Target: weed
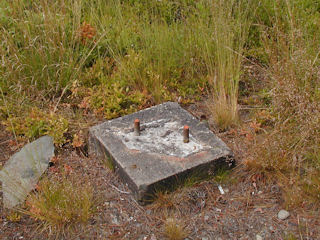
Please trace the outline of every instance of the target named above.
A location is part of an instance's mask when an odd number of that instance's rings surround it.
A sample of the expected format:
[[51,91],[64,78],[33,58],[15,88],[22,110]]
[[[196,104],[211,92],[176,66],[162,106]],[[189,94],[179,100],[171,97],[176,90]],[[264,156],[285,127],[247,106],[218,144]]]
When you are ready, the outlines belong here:
[[165,210],[175,209],[176,205],[175,201],[174,200],[173,194],[169,193],[166,191],[157,191],[154,195],[155,200],[151,208],[153,209],[162,211]]
[[218,169],[214,176],[214,180],[217,182],[221,184],[224,183],[228,183],[226,182],[230,181],[230,170],[224,169],[225,168],[221,168],[219,169]]
[[8,221],[13,222],[20,222],[21,218],[21,214],[19,212],[15,211],[11,211],[6,217]]

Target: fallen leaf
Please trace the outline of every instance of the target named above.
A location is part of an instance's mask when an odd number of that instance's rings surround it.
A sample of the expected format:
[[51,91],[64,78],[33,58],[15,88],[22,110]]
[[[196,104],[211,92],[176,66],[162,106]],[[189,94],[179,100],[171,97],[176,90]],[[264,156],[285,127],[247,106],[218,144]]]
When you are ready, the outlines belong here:
[[71,167],[72,166],[70,166],[66,164],[64,164],[64,169],[66,173],[67,174],[73,173],[71,172],[73,171]]

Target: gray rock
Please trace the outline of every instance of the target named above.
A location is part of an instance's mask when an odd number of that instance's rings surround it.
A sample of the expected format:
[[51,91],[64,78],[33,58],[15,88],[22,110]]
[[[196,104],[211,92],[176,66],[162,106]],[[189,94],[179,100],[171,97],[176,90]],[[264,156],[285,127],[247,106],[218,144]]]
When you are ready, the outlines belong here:
[[280,210],[278,213],[278,217],[280,220],[284,220],[290,216],[290,213],[288,211],[284,210]]
[[262,235],[261,237],[258,233],[256,236],[256,240],[263,240]]
[[28,193],[34,189],[37,182],[40,177],[47,168],[50,160],[54,155],[54,146],[52,137],[47,136],[43,136],[35,141],[26,145],[18,152],[11,157],[8,161],[4,167],[0,172],[0,180],[2,181],[3,201],[3,206],[10,209],[15,207],[26,199]]
[[111,220],[112,224],[117,225],[119,225],[120,224],[118,216],[111,214]]

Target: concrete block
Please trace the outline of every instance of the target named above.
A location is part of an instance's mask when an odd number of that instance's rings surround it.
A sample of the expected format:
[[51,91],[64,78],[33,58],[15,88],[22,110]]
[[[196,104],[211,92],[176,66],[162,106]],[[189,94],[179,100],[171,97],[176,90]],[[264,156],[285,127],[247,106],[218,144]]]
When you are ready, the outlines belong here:
[[[221,166],[230,168],[234,166],[235,162],[231,151],[222,140],[212,133],[205,123],[202,123],[176,103],[172,102],[167,102],[132,114],[105,122],[90,128],[89,135],[89,154],[94,154],[99,157],[107,157],[113,162],[123,180],[128,184],[138,202],[143,203],[149,200],[153,192],[159,185],[164,186],[171,184],[174,179],[201,171],[214,173]],[[186,125],[189,129],[189,141],[186,143],[182,134]],[[137,118],[140,122],[140,132],[138,135],[134,128],[134,123]]]

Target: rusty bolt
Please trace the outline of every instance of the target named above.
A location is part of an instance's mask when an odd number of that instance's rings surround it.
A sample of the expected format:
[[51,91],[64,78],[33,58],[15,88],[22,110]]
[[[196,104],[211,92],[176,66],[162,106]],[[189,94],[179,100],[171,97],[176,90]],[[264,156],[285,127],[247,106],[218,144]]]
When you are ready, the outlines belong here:
[[189,141],[189,126],[185,125],[183,129],[183,141],[184,143],[188,143]]
[[134,134],[135,136],[139,136],[140,134],[140,120],[139,119],[135,119],[134,122]]

